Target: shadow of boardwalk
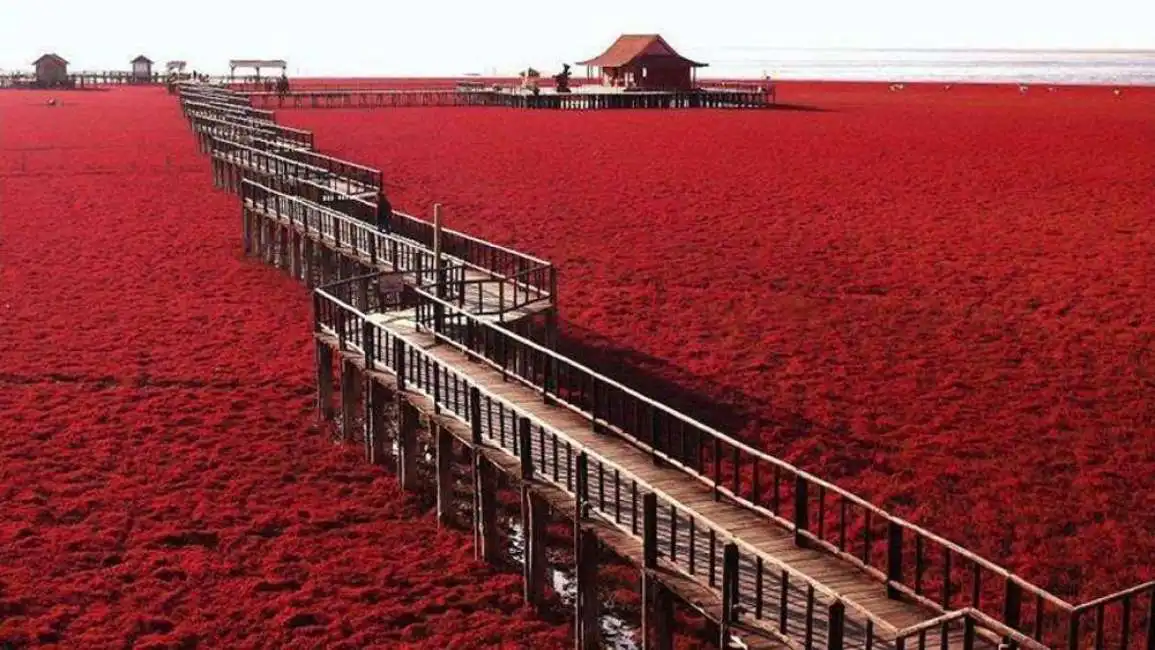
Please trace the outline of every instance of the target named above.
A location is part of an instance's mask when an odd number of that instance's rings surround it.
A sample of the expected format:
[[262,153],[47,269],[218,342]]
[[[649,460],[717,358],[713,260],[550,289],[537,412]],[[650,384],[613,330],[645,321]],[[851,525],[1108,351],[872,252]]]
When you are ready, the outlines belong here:
[[[885,470],[875,452],[882,450],[880,441],[865,441],[847,436],[848,424],[844,422],[818,423],[796,411],[773,404],[767,398],[703,379],[672,363],[628,346],[573,323],[563,321],[560,326],[558,352],[577,361],[603,375],[696,419],[706,425],[830,480],[852,476],[871,466],[878,470]],[[793,444],[809,440],[837,441],[837,450],[826,449],[824,444]],[[838,457],[838,462],[831,464],[832,453]]]
[[807,112],[819,112],[823,113],[830,112],[836,112],[831,109],[816,106],[800,104],[782,103],[775,103],[772,107],[775,110]]

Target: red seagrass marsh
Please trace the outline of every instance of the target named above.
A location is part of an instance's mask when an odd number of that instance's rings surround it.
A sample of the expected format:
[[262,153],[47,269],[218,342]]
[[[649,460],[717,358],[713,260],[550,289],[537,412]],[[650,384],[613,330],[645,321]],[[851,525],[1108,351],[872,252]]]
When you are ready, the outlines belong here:
[[96,92],[0,92],[0,548],[0,647],[115,648],[233,648],[564,647],[569,626],[535,619],[521,604],[520,578],[474,561],[469,536],[439,530],[434,519],[400,491],[395,478],[366,464],[358,450],[340,448],[313,426],[313,381],[309,301],[303,285],[241,255],[237,199],[212,189],[208,162],[199,154],[175,98],[153,88]]
[[383,169],[395,207],[427,216],[434,201],[444,203],[448,226],[550,259],[561,266],[561,308],[568,351],[689,409],[693,414],[855,491],[1079,601],[1152,577],[1155,553],[1155,445],[1151,345],[1154,334],[1155,132],[1150,127],[1155,93],[1137,88],[1116,97],[1110,89],[980,86],[909,85],[897,93],[883,85],[783,84],[779,94],[792,111],[522,112],[496,108],[278,111],[283,122],[315,131],[320,149]]

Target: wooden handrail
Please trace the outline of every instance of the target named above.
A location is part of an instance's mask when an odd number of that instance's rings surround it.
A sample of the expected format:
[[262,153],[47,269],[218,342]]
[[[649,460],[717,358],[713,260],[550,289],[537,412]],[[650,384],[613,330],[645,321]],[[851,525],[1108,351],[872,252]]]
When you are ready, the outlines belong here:
[[[452,235],[470,241],[487,246],[496,250],[546,266],[552,266],[552,263],[523,252],[517,251],[501,245],[471,236],[462,232],[442,227],[442,231],[443,235]],[[400,211],[394,210],[393,214],[400,217],[420,224],[424,227],[433,228],[433,223],[416,216]]]
[[[1148,590],[1152,592],[1151,597],[1155,599],[1155,581],[1150,581],[1115,592],[1093,600],[1082,603],[1072,608],[1072,613],[1078,613],[1115,602],[1119,601],[1127,597],[1141,593]],[[1155,621],[1151,623],[1155,626]]]

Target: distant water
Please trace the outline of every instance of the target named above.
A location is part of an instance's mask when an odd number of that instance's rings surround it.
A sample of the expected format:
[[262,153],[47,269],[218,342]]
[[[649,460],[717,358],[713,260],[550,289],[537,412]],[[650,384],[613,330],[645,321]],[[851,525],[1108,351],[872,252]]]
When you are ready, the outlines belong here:
[[767,72],[774,78],[805,80],[974,82],[1133,85],[1155,86],[1155,51],[959,50],[862,50],[840,49],[785,49],[746,47],[731,47],[687,53],[692,58],[703,59],[711,64],[699,75],[716,78],[756,78]]

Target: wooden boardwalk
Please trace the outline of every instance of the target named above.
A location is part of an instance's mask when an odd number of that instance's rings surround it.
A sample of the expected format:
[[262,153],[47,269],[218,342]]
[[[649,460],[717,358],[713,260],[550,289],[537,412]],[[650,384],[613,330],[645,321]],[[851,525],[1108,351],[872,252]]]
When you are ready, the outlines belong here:
[[[312,133],[292,131],[237,110],[235,96],[193,88],[181,94],[201,147],[214,158],[214,181],[241,196],[245,252],[282,267],[314,288],[314,329],[317,341],[319,412],[327,421],[339,418],[333,406],[335,385],[340,384],[339,417],[344,435],[361,438],[373,463],[395,448],[399,480],[413,490],[417,415],[422,413],[436,447],[438,512],[447,507],[450,451],[455,444],[470,451],[474,532],[478,556],[494,560],[494,470],[521,483],[526,599],[537,605],[544,594],[542,504],[575,520],[576,625],[578,648],[597,648],[596,564],[599,544],[638,566],[643,578],[643,644],[669,648],[673,597],[717,623],[722,647],[908,650],[993,648],[1000,642],[1023,648],[1155,650],[1155,582],[1075,606],[966,550],[787,463],[743,444],[554,352],[549,341],[529,340],[510,326],[545,313],[556,328],[556,271],[550,263],[395,212],[396,231],[384,234],[363,220],[361,190],[374,184],[372,173],[328,162],[312,148]],[[331,376],[334,360],[341,367],[339,383]],[[389,416],[397,421],[392,433],[382,422]]]
[[[437,284],[435,252],[409,239],[379,231],[373,226],[316,203],[281,193],[246,179],[242,196],[246,250],[267,250],[270,263],[295,269],[296,277],[315,283],[333,279],[324,269],[323,250],[356,265],[361,273],[381,273],[380,281],[374,283],[374,290],[385,291],[386,277],[393,275],[396,284],[433,287]],[[444,280],[442,294],[453,306],[486,322],[514,322],[555,308],[552,294],[537,290],[523,279],[510,277],[443,252],[442,265]],[[312,241],[319,245],[305,253],[304,241]],[[553,269],[540,269],[548,274]]]
[[758,90],[706,89],[687,91],[650,91],[624,92],[620,90],[600,89],[596,91],[578,89],[571,93],[542,92],[536,95],[512,89],[463,88],[459,89],[425,89],[403,90],[368,89],[324,90],[298,90],[285,93],[267,92],[249,92],[247,96],[252,106],[264,108],[381,108],[471,106],[495,106],[530,109],[579,110],[612,109],[710,108],[768,108],[774,105],[772,95]]
[[[531,453],[536,474],[572,496],[576,492],[576,456],[583,451],[589,458],[591,514],[640,540],[643,525],[639,494],[657,493],[656,523],[658,556],[721,596],[725,543],[737,543],[739,550],[739,603],[746,612],[735,620],[746,630],[747,644],[787,644],[775,632],[800,642],[801,647],[828,647],[830,628],[829,606],[836,601],[845,605],[844,648],[897,648],[894,631],[934,620],[939,612],[888,597],[886,587],[870,575],[821,551],[797,548],[792,532],[741,506],[716,499],[712,490],[672,467],[655,464],[653,457],[618,437],[595,432],[585,418],[561,406],[546,404],[541,394],[509,380],[503,373],[446,344],[417,324],[422,320],[415,309],[366,315],[363,320],[384,332],[383,352],[371,361],[370,368],[381,373],[397,372],[397,363],[390,351],[399,339],[412,354],[404,368],[407,390],[424,394],[444,409],[468,419],[468,387],[477,387],[484,398],[480,411],[484,441],[515,459],[519,458],[518,423],[524,417],[532,424]],[[947,626],[948,644],[942,645],[942,627],[933,626],[920,636],[925,647],[964,649],[964,626],[960,623]],[[358,340],[358,335],[341,337],[335,327],[321,322],[320,332],[332,342]],[[429,367],[442,374],[436,396],[430,389]],[[363,346],[351,343],[341,353],[364,357]],[[981,637],[973,638],[970,647],[991,645]]]

